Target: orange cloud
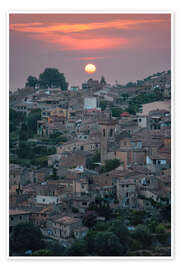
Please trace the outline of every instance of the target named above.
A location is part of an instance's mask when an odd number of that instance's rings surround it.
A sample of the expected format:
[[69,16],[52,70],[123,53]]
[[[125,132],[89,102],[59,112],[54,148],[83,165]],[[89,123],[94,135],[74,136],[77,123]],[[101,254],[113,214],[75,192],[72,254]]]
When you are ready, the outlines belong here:
[[[167,20],[163,19],[126,19],[124,20],[113,20],[104,22],[86,23],[80,23],[76,24],[72,23],[71,24],[57,23],[46,23],[42,22],[21,24],[21,23],[10,24],[10,30],[22,32],[26,33],[34,39],[43,41],[47,43],[52,44],[63,50],[93,50],[113,48],[121,48],[127,45],[130,38],[118,37],[108,37],[107,30],[112,29],[136,29],[140,27],[147,24],[167,22]],[[105,34],[101,33],[101,37],[98,32],[98,30],[102,29],[106,30],[106,32],[104,31]],[[96,30],[97,32],[91,32]]]
[[42,23],[37,23],[17,24],[11,24],[9,29],[22,32],[24,32],[45,33],[50,32],[73,33],[78,32],[90,31],[88,30],[108,29],[112,28],[119,29],[134,29],[139,25],[153,23],[159,23],[167,21],[164,19],[141,19],[137,20],[117,20],[104,22],[80,24],[73,24],[53,23],[48,23],[50,24]]
[[107,57],[100,56],[97,56],[93,57],[80,57],[75,59],[83,60],[87,61],[90,60],[103,59],[108,57],[106,56]]
[[88,37],[82,35],[81,38],[68,35],[59,35],[55,33],[45,33],[40,35],[38,34],[32,35],[32,39],[42,40],[48,43],[53,44],[57,47],[58,47],[64,50],[94,50],[112,48],[118,47],[120,48],[125,46],[128,42],[128,40],[124,38],[116,37],[112,37],[110,38],[105,36],[100,38],[93,36],[95,37],[86,38]]

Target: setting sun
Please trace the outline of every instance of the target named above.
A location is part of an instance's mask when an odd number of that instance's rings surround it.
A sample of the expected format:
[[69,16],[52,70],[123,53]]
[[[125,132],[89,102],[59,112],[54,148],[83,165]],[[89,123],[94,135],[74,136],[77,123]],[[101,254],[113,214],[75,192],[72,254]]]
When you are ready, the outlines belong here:
[[96,70],[96,66],[93,64],[87,64],[85,67],[85,71],[88,73],[94,73]]

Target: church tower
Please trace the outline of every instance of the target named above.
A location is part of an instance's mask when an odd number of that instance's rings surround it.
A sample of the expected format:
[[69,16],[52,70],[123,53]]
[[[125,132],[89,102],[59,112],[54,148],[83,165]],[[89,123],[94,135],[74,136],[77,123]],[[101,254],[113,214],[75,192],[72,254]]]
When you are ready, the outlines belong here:
[[106,118],[100,121],[99,122],[100,129],[101,133],[101,138],[100,136],[101,142],[100,140],[101,148],[100,146],[101,152],[101,163],[104,163],[104,161],[109,159],[108,156],[108,142],[113,142],[114,140],[115,133],[115,129],[117,122],[117,120],[112,119],[112,116],[111,111],[108,107],[107,110],[106,109],[105,114]]

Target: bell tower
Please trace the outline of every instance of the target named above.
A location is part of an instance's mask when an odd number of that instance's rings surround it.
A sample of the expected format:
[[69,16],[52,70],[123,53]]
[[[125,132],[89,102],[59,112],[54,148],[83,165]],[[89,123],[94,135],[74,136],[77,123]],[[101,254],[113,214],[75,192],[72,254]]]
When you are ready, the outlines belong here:
[[117,120],[112,119],[112,116],[110,111],[108,115],[108,113],[106,110],[106,118],[100,121],[99,122],[100,129],[101,133],[101,142],[100,140],[101,147],[100,145],[101,153],[101,161],[103,164],[105,160],[108,160],[108,142],[113,142],[114,140],[115,133],[115,129],[117,122]]

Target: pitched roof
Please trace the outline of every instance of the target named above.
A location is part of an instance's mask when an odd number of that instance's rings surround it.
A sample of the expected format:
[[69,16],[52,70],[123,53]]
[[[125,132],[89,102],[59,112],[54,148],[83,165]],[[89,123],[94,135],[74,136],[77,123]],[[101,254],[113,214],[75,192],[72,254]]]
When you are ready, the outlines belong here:
[[65,216],[61,218],[60,218],[54,221],[57,223],[61,224],[68,225],[72,224],[77,223],[81,220],[80,219],[71,217],[69,216]]

